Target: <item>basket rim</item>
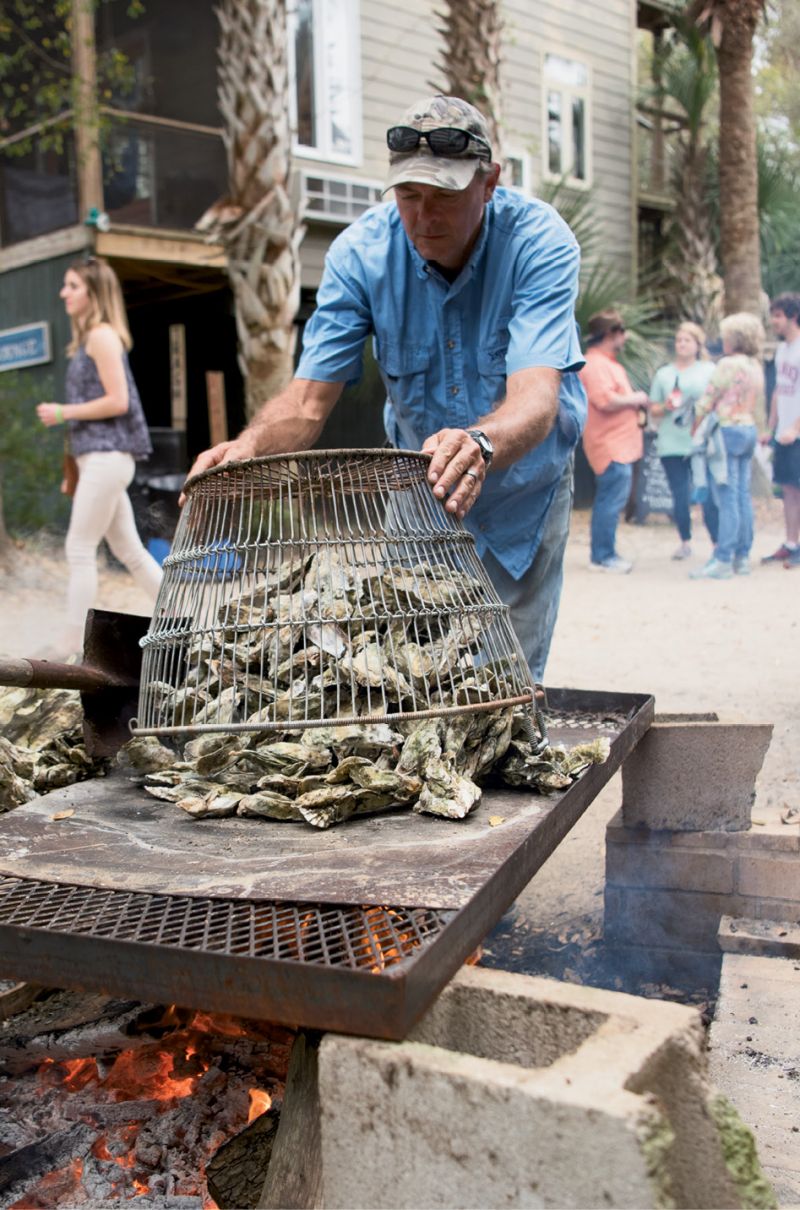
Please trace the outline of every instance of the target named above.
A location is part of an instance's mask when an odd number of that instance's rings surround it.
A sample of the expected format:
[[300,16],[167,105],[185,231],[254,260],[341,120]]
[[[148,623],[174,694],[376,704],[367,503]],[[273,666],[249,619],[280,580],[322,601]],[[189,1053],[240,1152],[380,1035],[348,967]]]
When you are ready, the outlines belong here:
[[225,461],[187,478],[182,489],[185,494],[192,490],[197,484],[226,471],[243,469],[279,462],[287,462],[302,459],[315,461],[343,455],[363,457],[368,454],[376,458],[411,457],[427,463],[433,457],[432,453],[393,447],[383,447],[324,449],[304,450],[265,455],[247,459]]

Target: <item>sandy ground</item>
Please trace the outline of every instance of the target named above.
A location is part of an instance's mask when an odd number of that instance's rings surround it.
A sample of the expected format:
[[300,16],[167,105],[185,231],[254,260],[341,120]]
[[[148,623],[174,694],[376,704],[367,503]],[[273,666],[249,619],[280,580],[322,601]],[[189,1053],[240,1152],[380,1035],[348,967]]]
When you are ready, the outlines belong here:
[[[785,806],[800,806],[800,770],[796,738],[800,732],[800,695],[798,689],[800,622],[800,570],[758,565],[758,558],[776,548],[783,536],[781,501],[758,499],[753,575],[725,581],[690,581],[687,571],[707,559],[711,546],[698,516],[695,520],[695,556],[689,563],[673,562],[670,557],[678,542],[669,520],[654,514],[644,526],[620,525],[618,549],[636,565],[629,576],[600,575],[589,570],[588,511],[574,514],[566,560],[564,592],[546,680],[552,686],[653,694],[659,712],[717,711],[722,718],[773,722],[774,737],[758,783],[754,817],[777,822]],[[620,803],[620,779],[616,776],[532,882],[517,904],[529,926],[559,933],[574,921],[590,932],[601,921],[605,825]],[[58,547],[41,540],[19,550],[15,572],[0,581],[0,654],[34,656],[55,640],[65,585],[65,567]],[[105,567],[100,573],[99,607],[145,613],[146,604],[124,572]]]

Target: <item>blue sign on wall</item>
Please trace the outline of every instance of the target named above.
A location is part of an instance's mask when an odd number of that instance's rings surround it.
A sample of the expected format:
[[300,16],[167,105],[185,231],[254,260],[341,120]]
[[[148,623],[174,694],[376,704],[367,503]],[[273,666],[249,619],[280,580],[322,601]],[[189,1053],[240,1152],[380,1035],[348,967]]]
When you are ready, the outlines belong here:
[[43,321],[0,331],[0,372],[42,364],[52,361],[49,322]]

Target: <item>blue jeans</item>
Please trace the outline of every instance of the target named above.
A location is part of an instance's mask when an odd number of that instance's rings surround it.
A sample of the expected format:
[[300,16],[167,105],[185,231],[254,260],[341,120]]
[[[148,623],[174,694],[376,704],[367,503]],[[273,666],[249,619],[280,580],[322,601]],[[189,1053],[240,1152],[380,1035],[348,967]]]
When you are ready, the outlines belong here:
[[481,559],[501,601],[509,606],[511,624],[520,642],[534,682],[542,682],[558,611],[563,580],[563,559],[568,535],[573,492],[572,479],[573,469],[571,459],[558,486],[545,520],[541,543],[531,566],[519,580],[515,580],[488,550]]
[[616,531],[620,515],[630,495],[632,479],[632,464],[623,464],[612,461],[605,471],[596,478],[596,489],[591,518],[591,562],[596,563],[605,563],[616,555],[615,543]]
[[673,516],[682,542],[689,542],[691,538],[691,521],[690,508],[691,486],[691,469],[688,457],[680,455],[667,455],[660,458],[668,481],[673,501]]
[[[674,505],[674,520],[682,541],[689,542],[692,536],[691,521],[692,481],[690,457],[680,455],[660,456],[670,488]],[[702,510],[704,522],[713,543],[716,543],[718,535],[718,509],[711,496],[708,492],[702,502]]]
[[712,479],[711,486],[713,495],[719,510],[719,530],[715,556],[719,561],[730,563],[734,557],[741,560],[749,555],[753,539],[753,515],[751,493],[751,465],[757,438],[757,427],[750,425],[732,425],[721,428],[727,456],[727,484],[718,484]]

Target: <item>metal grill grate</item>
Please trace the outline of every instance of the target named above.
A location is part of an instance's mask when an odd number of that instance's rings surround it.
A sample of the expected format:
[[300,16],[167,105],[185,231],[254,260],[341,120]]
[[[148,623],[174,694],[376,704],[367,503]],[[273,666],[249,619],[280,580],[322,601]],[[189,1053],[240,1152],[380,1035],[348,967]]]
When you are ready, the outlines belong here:
[[144,647],[137,733],[162,735],[209,731],[281,732],[330,725],[375,723],[506,707],[533,701],[530,673],[510,621],[477,555],[472,535],[433,497],[425,476],[430,456],[412,452],[378,451],[321,451],[225,464],[190,480],[153,620]]
[[437,937],[452,917],[453,912],[376,906],[335,907],[298,903],[273,903],[206,899],[181,896],[132,893],[11,878],[0,878],[0,925],[70,935],[235,956],[378,972],[395,966]]

